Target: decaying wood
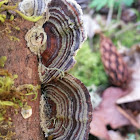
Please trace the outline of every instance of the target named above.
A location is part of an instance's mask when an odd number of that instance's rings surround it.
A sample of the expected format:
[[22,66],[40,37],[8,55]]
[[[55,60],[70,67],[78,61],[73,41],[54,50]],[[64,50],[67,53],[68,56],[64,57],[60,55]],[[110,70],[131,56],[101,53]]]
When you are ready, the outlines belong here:
[[[1,33],[0,34],[0,56],[7,56],[7,61],[5,67],[7,70],[13,74],[17,74],[18,76],[17,80],[16,81],[16,86],[24,84],[31,84],[35,85],[40,84],[38,74],[38,68],[37,70],[38,65],[38,61],[36,55],[32,54],[28,48],[26,46],[26,42],[24,38],[24,37],[26,33],[34,24],[35,23],[28,22],[18,17],[11,23],[3,23],[5,24],[0,23],[0,31],[4,30],[6,26],[4,25],[8,24],[12,24],[12,25],[20,27],[20,31],[14,30],[16,29],[11,28],[11,34],[8,34],[14,36],[20,39],[20,41],[11,41],[8,37],[5,32]],[[40,128],[39,109],[40,91],[37,100],[29,102],[28,104],[32,107],[33,111],[33,113],[31,117],[25,120],[21,115],[19,109],[19,113],[17,116],[14,111],[11,111],[10,117],[12,117],[12,119],[14,127],[12,128],[14,133],[16,133],[13,139],[26,140],[43,140],[43,135]],[[1,130],[0,130],[1,133],[3,131]]]

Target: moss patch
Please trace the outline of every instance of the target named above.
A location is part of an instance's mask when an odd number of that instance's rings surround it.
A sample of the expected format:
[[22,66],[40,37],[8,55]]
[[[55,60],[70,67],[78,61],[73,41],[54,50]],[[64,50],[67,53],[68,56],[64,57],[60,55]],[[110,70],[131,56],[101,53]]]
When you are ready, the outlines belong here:
[[97,86],[104,84],[106,84],[108,80],[107,81],[107,76],[104,70],[101,60],[99,51],[93,52],[91,52],[91,48],[90,50],[88,42],[87,40],[83,45],[81,49],[78,52],[75,58],[77,61],[76,65],[74,67],[70,72],[72,74],[83,82],[86,86],[90,86],[94,84]]

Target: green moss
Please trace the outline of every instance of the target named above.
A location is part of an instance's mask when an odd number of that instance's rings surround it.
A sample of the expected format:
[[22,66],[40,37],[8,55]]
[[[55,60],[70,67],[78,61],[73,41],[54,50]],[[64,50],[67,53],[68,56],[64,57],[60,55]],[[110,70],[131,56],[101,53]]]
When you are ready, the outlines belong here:
[[[15,109],[16,112],[18,110],[16,109],[23,107],[23,104],[25,104],[29,101],[28,96],[33,95],[35,95],[35,97],[30,100],[34,100],[36,99],[38,94],[38,90],[40,87],[39,85],[35,86],[34,86],[31,84],[19,85],[21,86],[15,87],[14,82],[15,84],[15,79],[19,77],[17,75],[13,75],[6,70],[2,68],[0,68],[0,122],[5,121],[8,115],[7,112],[8,109],[11,108]],[[6,61],[6,57],[2,56],[1,58],[0,56],[0,66],[4,67],[4,62]]]
[[1,58],[0,56],[0,67],[4,67],[5,63],[7,59],[7,57],[6,56],[2,56]]
[[0,114],[0,122],[4,120],[3,114]]
[[34,22],[36,22],[42,18],[44,17],[42,16],[27,16],[20,12],[21,11],[15,10],[16,13],[20,15],[20,16],[26,20]]
[[[117,47],[118,43],[118,41],[124,46],[129,48],[133,46],[135,44],[136,44],[140,43],[140,36],[139,31],[140,33],[140,28],[139,26],[137,27],[130,28],[133,26],[135,26],[131,23],[128,24],[127,23],[125,27],[124,25],[121,29],[116,28],[111,30],[109,30],[103,34],[107,35],[106,36],[110,37],[116,47]],[[117,36],[115,36],[117,33],[123,30],[125,30],[125,29],[127,30],[126,31],[122,33]],[[117,21],[113,21],[115,25],[115,23]],[[125,28],[129,28],[127,29]]]
[[10,101],[0,101],[0,106],[9,106],[18,107],[18,105]]
[[9,130],[6,136],[3,136],[0,132],[0,138],[2,138],[4,140],[11,140],[11,138],[16,134],[14,132],[10,131]]
[[108,83],[107,82],[107,77],[104,71],[104,70],[101,60],[99,51],[95,52],[91,52],[90,48],[89,47],[88,41],[86,41],[83,45],[81,49],[78,52],[75,58],[77,61],[76,65],[74,67],[70,72],[72,74],[83,82],[86,86],[90,86],[94,84],[97,86],[104,84]]
[[2,0],[0,3],[0,9],[3,4],[8,2],[8,0]]
[[[19,77],[17,75],[13,75],[3,68],[1,67],[4,67],[5,62],[7,58],[5,56],[1,56],[3,57],[0,57],[0,93],[0,127],[3,131],[3,126],[5,131],[7,129],[9,130],[9,126],[11,126],[11,123],[12,121],[8,113],[8,110],[14,109],[15,110],[15,114],[18,114],[18,109],[23,107],[23,105],[27,104],[27,103],[29,100],[28,96],[35,95],[31,100],[35,100],[36,99],[38,94],[38,90],[40,87],[39,85],[35,86],[34,86],[31,84],[19,85],[21,86],[15,87],[15,79]],[[1,139],[11,140],[12,136],[16,133],[13,133],[12,131],[8,131],[7,134],[4,134],[0,133],[0,139],[3,138]],[[6,124],[6,129],[5,127]]]
[[[0,20],[2,23],[5,22],[6,16],[5,14],[1,14],[3,11],[11,11],[15,12],[19,15],[26,20],[33,22],[36,22],[42,18],[44,17],[42,16],[27,16],[21,12],[17,10],[16,10],[18,6],[18,4],[17,4],[13,6],[5,5],[3,4],[8,2],[8,0],[3,0],[0,2]],[[13,14],[10,18],[10,20],[13,20],[14,18]]]
[[117,44],[118,40],[122,43],[121,44],[129,48],[133,46],[135,44],[139,43],[140,41],[140,33],[139,35],[138,30],[134,29],[130,30],[127,30],[129,31],[125,32],[116,38],[113,39],[114,43]]

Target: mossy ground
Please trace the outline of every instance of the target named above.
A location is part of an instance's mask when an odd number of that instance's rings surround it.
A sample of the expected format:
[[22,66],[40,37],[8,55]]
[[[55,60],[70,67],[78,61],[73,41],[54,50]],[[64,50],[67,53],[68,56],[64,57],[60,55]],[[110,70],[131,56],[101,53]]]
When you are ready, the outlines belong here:
[[69,72],[72,74],[83,82],[86,86],[90,86],[94,84],[97,86],[98,86],[104,83],[107,83],[107,77],[104,70],[101,60],[100,54],[99,51],[93,52],[91,50],[89,46],[89,45],[88,41],[86,41],[78,52],[75,58],[77,62],[73,69]]
[[[75,58],[77,62],[73,69],[69,72],[72,74],[83,82],[86,86],[90,86],[94,84],[94,85],[98,86],[103,85],[107,85],[108,83],[108,78],[104,70],[103,63],[102,65],[99,49],[99,42],[100,40],[98,35],[96,35],[93,39],[93,46],[90,46],[89,40],[88,40],[83,44],[81,48],[78,52]],[[140,43],[140,29],[138,26],[137,28],[133,28],[129,30],[129,29],[125,32],[116,37],[114,37],[115,33],[116,33],[119,31],[121,31],[122,30],[117,28],[114,30],[109,30],[103,34],[107,35],[106,36],[110,37],[116,47],[119,49],[120,46],[117,44],[120,44],[125,47],[128,48],[132,47],[135,43],[136,44]],[[130,25],[126,25],[129,26],[133,25],[132,24],[132,22]]]

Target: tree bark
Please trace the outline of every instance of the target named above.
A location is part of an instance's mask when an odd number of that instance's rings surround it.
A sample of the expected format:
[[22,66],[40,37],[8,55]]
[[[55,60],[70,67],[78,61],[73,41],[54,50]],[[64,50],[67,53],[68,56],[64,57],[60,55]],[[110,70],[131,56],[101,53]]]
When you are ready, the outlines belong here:
[[[7,56],[7,61],[5,67],[10,73],[19,75],[15,82],[16,86],[24,84],[31,84],[36,85],[40,84],[39,80],[38,71],[38,63],[37,56],[31,53],[29,49],[27,48],[25,39],[25,35],[30,28],[35,24],[24,20],[19,17],[18,16],[15,20],[9,23],[3,23],[5,24],[0,23],[0,31],[4,30],[8,24],[12,24],[12,25],[20,27],[20,31],[18,31],[13,28],[11,28],[11,34],[8,34],[17,37],[21,40],[19,41],[11,41],[6,33],[0,33],[0,56]],[[31,117],[27,119],[23,119],[22,115],[21,117],[20,109],[18,115],[15,114],[14,111],[11,111],[10,117],[12,117],[13,124],[14,126],[12,131],[16,133],[12,140],[18,139],[19,140],[43,140],[44,138],[42,131],[41,133],[40,123],[39,110],[40,90],[38,96],[37,100],[29,102],[28,103],[32,108],[33,113]]]

